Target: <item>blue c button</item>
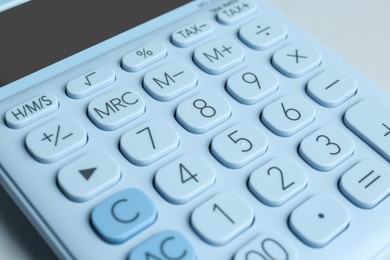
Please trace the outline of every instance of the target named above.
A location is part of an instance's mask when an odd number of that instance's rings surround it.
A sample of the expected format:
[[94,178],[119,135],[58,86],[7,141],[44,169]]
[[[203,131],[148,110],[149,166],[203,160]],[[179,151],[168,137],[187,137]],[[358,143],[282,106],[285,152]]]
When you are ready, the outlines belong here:
[[149,226],[156,220],[157,212],[153,202],[141,191],[137,189],[128,189],[116,194],[98,205],[92,210],[91,218],[92,226],[102,239],[109,243],[116,244],[122,243],[129,239]]

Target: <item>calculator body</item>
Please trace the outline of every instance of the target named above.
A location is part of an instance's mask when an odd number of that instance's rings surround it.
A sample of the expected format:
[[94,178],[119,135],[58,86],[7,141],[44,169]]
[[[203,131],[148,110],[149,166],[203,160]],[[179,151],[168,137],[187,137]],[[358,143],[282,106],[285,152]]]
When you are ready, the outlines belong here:
[[[390,226],[388,222],[390,200],[386,197],[369,210],[358,207],[339,189],[342,175],[363,160],[373,158],[388,166],[388,161],[347,127],[343,119],[347,110],[365,98],[374,97],[389,103],[390,97],[358,72],[264,1],[252,1],[258,5],[255,13],[226,25],[216,18],[221,10],[239,5],[243,1],[209,1],[189,2],[169,12],[0,88],[0,112],[3,118],[0,124],[0,182],[56,254],[62,259],[126,259],[133,254],[133,250],[161,232],[172,230],[179,232],[193,246],[197,259],[235,259],[239,251],[258,236],[272,232],[282,236],[281,240],[274,239],[273,235],[261,245],[253,255],[268,257],[267,253],[272,247],[276,255],[300,259],[370,259],[380,254],[390,243]],[[130,188],[141,190],[154,205],[155,214],[150,223],[123,241],[110,240],[100,234],[91,214],[99,204]],[[324,245],[314,245],[299,237],[292,224],[292,211],[317,194],[329,194],[341,204],[347,213],[348,222],[337,235]],[[253,217],[247,227],[232,238],[221,242],[202,236],[196,226],[194,211],[216,196],[225,192],[237,194],[253,211]],[[165,166],[183,156],[194,154],[201,155],[213,167],[216,176],[208,188],[188,200],[174,200],[162,192],[156,174]],[[300,190],[286,201],[272,205],[258,199],[249,184],[251,175],[259,168],[279,157],[288,157],[299,164],[306,175],[306,181]],[[110,184],[92,195],[74,195],[67,184],[59,176],[72,163],[91,154],[98,159],[99,152],[108,155],[120,169]],[[230,164],[215,154],[210,147],[216,136],[231,127],[248,122],[256,124],[268,141],[265,149],[244,165]],[[351,154],[337,166],[330,169],[312,166],[299,150],[304,138],[329,125],[343,129],[355,145]],[[315,109],[315,116],[308,125],[294,133],[286,132],[275,134],[262,117],[265,107],[287,95],[302,95]],[[210,129],[192,128],[178,119],[178,106],[199,93],[208,93],[216,90],[231,105],[231,112],[226,120]],[[252,104],[242,104],[225,91],[228,78],[251,66],[266,66],[278,79],[278,87],[263,99]],[[320,105],[308,96],[306,86],[310,80],[328,68],[345,71],[357,81],[357,91],[341,104],[331,108]],[[166,122],[179,135],[175,149],[160,158],[149,161],[139,161],[127,154],[124,138],[128,132],[142,125],[137,134],[146,138],[144,143],[137,143],[138,149],[158,141],[154,131],[164,130],[161,126],[154,128],[148,122]],[[276,65],[271,63],[277,51],[294,42],[306,42],[319,51],[321,62],[317,67],[300,76],[290,76],[280,72]],[[263,50],[253,49],[238,36],[239,29],[257,16],[271,17],[284,25],[287,31],[285,38]],[[112,97],[100,114],[104,116],[141,99],[146,103],[140,115],[119,126],[101,124],[91,119],[89,105],[100,97],[118,88],[126,88],[140,95],[135,99],[126,99],[124,93]],[[242,61],[222,71],[204,68],[194,56],[198,49],[217,38],[240,44],[245,53]],[[196,73],[196,83],[186,91],[168,96],[160,96],[145,86],[145,74],[167,64],[174,66],[172,74],[166,66],[159,81],[161,88],[166,87],[185,67],[177,67],[183,63]],[[173,32],[200,21],[213,25],[212,33],[188,46],[172,43]],[[81,77],[88,86],[100,68],[110,68],[106,72],[115,74],[111,83],[101,89],[84,95],[70,89],[70,82]],[[159,50],[149,45],[154,43],[161,43],[167,49],[162,58],[145,66],[124,68],[124,57],[129,53],[146,60]],[[82,137],[73,151],[52,157],[51,150],[80,132]],[[35,112],[50,103],[56,104],[40,116],[21,123],[6,118],[6,114],[25,116],[27,110]],[[192,104],[205,117],[213,111],[204,98],[198,98]],[[230,139],[233,143],[242,145],[241,150],[246,150],[250,139],[235,134],[231,130]],[[224,217],[221,221],[234,222],[233,218],[215,203],[212,211]],[[195,180],[194,173],[185,168],[180,168],[182,183]],[[94,167],[76,168],[85,180],[93,176]],[[208,52],[210,60],[223,56],[229,48]],[[79,122],[81,129],[60,127],[70,119]],[[333,144],[325,135],[317,135],[326,147]],[[296,117],[292,108],[283,107],[286,116]],[[275,167],[269,173],[283,177],[281,170]],[[40,128],[53,122],[54,128]],[[280,185],[287,189],[288,179]],[[36,132],[40,136],[30,142]],[[105,168],[96,161],[96,168]],[[274,243],[267,249],[266,241]],[[301,58],[296,52],[295,60]]]

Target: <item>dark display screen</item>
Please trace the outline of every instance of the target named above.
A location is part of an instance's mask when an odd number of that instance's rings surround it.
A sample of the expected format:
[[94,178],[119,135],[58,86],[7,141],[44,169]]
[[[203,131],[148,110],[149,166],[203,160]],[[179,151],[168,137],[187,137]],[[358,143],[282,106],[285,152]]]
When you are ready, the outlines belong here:
[[20,78],[56,62],[127,30],[191,1],[189,0],[58,0],[33,0],[24,4],[0,13],[0,86],[3,86]]

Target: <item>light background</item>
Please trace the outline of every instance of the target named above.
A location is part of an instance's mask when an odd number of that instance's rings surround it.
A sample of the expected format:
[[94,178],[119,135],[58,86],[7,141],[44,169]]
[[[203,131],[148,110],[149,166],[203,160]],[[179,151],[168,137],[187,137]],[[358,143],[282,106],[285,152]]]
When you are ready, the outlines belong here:
[[[384,0],[269,0],[297,23],[322,41],[332,49],[379,85],[390,92],[390,0]],[[42,240],[1,187],[0,188],[0,259],[4,260],[9,259],[54,259],[54,256]]]

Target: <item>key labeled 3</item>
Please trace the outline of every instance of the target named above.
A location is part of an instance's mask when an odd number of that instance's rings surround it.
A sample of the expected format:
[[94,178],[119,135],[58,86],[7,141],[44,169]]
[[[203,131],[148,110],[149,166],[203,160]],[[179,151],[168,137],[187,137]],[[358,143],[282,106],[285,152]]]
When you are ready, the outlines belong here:
[[355,148],[355,144],[351,137],[348,135],[341,129],[337,127],[330,126],[319,129],[304,139],[299,146],[299,155],[311,166],[320,171],[329,171],[336,167],[352,155]]

